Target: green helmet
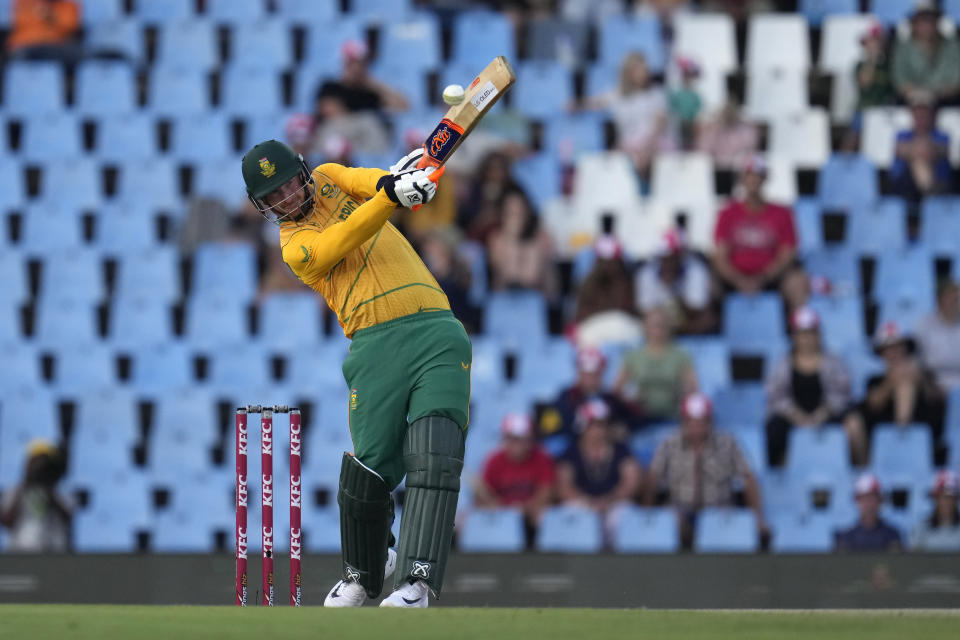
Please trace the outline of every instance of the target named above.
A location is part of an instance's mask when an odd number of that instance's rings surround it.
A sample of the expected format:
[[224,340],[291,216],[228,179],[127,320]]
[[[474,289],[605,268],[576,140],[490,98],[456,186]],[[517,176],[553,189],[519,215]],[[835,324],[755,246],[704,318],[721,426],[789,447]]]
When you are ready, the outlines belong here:
[[262,203],[262,198],[274,191],[296,176],[302,175],[305,190],[309,187],[307,196],[301,205],[301,213],[294,218],[298,218],[312,210],[314,201],[313,179],[303,157],[285,144],[276,140],[267,140],[256,145],[242,157],[242,172],[248,196],[263,216],[276,221],[286,216],[276,216]]

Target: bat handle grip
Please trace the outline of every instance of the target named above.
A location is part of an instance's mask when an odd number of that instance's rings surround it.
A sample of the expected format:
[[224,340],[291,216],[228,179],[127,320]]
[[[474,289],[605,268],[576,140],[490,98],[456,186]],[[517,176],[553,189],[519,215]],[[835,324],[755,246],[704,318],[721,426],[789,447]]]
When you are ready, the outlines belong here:
[[436,160],[436,159],[430,156],[426,149],[426,145],[424,145],[424,153],[418,163],[416,168],[423,169],[432,166],[439,168],[442,164]]

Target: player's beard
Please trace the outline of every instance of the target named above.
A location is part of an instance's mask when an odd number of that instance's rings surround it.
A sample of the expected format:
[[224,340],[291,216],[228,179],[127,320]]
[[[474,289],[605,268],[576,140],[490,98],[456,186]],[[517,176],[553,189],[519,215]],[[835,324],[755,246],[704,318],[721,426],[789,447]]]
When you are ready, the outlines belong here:
[[291,212],[277,212],[281,215],[276,216],[275,221],[278,225],[284,222],[291,222],[298,224],[305,221],[312,212],[316,201],[316,193],[315,184],[312,176],[306,176],[300,190],[296,193],[304,192],[305,196],[299,207]]

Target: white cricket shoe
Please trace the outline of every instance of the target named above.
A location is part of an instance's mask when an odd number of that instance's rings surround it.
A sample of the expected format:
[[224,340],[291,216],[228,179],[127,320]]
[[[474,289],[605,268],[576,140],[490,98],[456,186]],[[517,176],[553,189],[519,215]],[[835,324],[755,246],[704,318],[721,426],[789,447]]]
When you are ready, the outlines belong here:
[[[356,582],[341,579],[334,586],[327,596],[324,602],[324,607],[359,607],[366,603],[367,595],[364,588]],[[385,565],[385,579],[389,578],[394,572],[397,564],[397,553],[392,549],[388,549],[388,556]]]
[[381,602],[380,607],[417,608],[424,608],[428,607],[428,602],[429,588],[423,581],[419,580],[412,583],[408,583],[395,591]]

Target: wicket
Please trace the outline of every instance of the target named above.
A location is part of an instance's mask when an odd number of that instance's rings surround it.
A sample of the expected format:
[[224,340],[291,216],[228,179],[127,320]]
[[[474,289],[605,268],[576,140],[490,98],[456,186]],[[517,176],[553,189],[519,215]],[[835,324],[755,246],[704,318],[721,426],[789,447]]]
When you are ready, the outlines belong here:
[[280,405],[274,406],[249,405],[237,409],[235,414],[236,442],[236,606],[246,606],[248,594],[247,559],[247,470],[248,436],[247,422],[248,414],[260,414],[261,486],[262,605],[271,606],[275,605],[275,590],[273,544],[273,508],[274,504],[273,451],[273,414],[278,413],[290,413],[290,606],[300,606],[302,599],[302,580],[301,559],[302,541],[301,518],[301,411],[297,408]]

